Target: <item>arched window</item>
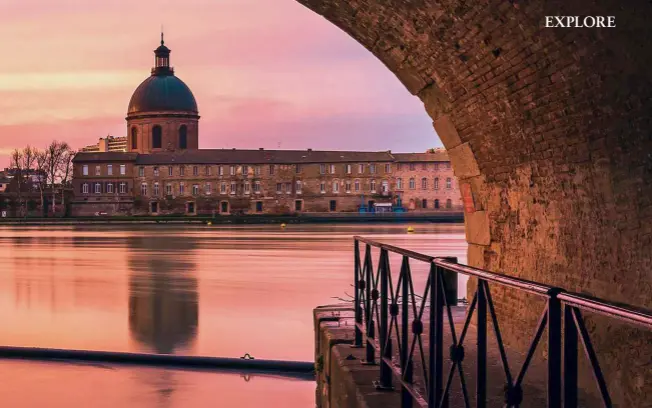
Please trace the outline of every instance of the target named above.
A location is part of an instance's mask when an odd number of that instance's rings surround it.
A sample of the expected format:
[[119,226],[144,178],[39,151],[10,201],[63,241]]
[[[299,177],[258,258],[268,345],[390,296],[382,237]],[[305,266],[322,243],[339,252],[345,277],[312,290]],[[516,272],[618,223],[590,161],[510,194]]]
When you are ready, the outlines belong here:
[[136,127],[132,127],[131,132],[131,148],[132,150],[136,150],[138,147],[137,137],[138,135],[138,131]]
[[434,203],[434,207],[435,209],[439,209],[440,207],[439,200],[437,199],[435,199]]
[[182,125],[179,129],[179,148],[182,149],[187,149],[187,127],[186,125]]
[[411,189],[415,189],[415,180],[414,178],[410,178],[409,181],[409,188]]
[[339,180],[335,179],[337,180],[333,180],[332,185],[332,189],[334,193],[339,193]]
[[447,178],[446,181],[446,187],[447,189],[451,189],[452,187],[452,180],[451,178]]
[[162,148],[162,129],[160,125],[155,125],[152,130],[152,148]]
[[437,190],[439,189],[439,178],[437,177],[435,177],[434,182],[434,189]]
[[427,199],[422,199],[422,207],[423,209],[427,209]]
[[401,190],[403,189],[403,185],[402,178],[398,178],[396,182],[396,186],[397,190]]
[[446,204],[446,208],[448,209],[452,208],[452,201],[451,199],[447,199]]
[[427,189],[428,182],[427,178],[423,177],[425,178],[422,178],[421,183],[421,188],[425,190],[426,189]]

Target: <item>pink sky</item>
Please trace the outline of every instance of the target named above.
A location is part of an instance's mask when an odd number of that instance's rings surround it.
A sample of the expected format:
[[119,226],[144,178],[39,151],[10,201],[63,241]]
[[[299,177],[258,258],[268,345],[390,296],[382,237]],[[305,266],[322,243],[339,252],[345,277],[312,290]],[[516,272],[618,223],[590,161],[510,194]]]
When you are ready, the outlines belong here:
[[43,148],[51,139],[67,140],[76,149],[109,134],[123,137],[126,127],[124,119],[131,93],[148,75],[153,62],[153,50],[158,44],[161,24],[165,26],[166,44],[172,49],[171,60],[177,75],[190,86],[198,102],[200,114],[200,148],[293,148],[421,151],[441,144],[419,100],[408,93],[396,78],[371,54],[340,30],[293,0],[131,0],[80,1],[76,0],[1,0],[0,5],[0,110],[0,165],[6,165],[8,152],[27,143]]

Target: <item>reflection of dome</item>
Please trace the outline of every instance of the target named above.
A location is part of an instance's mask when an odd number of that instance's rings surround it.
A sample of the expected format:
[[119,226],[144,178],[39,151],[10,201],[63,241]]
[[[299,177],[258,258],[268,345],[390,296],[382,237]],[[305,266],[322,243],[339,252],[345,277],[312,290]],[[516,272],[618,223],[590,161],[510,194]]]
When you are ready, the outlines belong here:
[[186,261],[195,247],[194,241],[172,242],[168,236],[159,237],[129,237],[128,242],[130,251],[129,262],[130,271],[129,282],[129,325],[131,336],[149,351],[166,354],[174,353],[177,349],[190,348],[197,334],[198,322],[198,301],[197,280],[192,272],[196,267],[193,263]]
[[160,75],[154,74],[141,83],[135,91],[130,101],[128,109],[128,114],[147,112],[164,111],[175,111],[192,112],[196,113],[198,110],[196,101],[191,91],[186,84],[172,73]]

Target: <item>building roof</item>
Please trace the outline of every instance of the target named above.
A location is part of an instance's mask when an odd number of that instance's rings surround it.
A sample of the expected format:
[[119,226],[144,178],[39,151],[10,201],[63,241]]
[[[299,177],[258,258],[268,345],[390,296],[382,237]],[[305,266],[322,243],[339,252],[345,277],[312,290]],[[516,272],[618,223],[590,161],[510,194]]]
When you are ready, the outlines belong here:
[[437,161],[448,162],[449,158],[447,152],[443,149],[439,150],[435,150],[434,152],[420,153],[394,153],[392,154],[397,162],[430,162]]
[[213,149],[202,149],[198,150],[185,150],[144,154],[133,152],[78,152],[73,162],[109,162],[132,161],[138,164],[146,165],[185,164],[281,164],[310,163],[343,163],[378,162],[431,162],[438,161],[445,162],[449,161],[447,153],[443,150],[430,153],[391,153],[387,151],[376,152],[348,151],[289,150],[267,150]]
[[201,150],[187,150],[171,152],[160,152],[149,154],[140,154],[137,159],[137,164],[209,164],[213,163],[236,164],[267,164],[322,163],[355,162],[393,162],[393,156],[388,152],[325,151],[305,150],[257,150],[223,149],[203,149]]
[[73,162],[105,162],[110,161],[114,162],[129,161],[135,161],[138,156],[138,153],[133,152],[78,152],[73,159]]
[[132,96],[128,108],[128,115],[139,114],[150,112],[170,111],[198,113],[198,108],[195,98],[188,86],[181,80],[173,74],[165,75],[157,75],[153,74],[139,85]]

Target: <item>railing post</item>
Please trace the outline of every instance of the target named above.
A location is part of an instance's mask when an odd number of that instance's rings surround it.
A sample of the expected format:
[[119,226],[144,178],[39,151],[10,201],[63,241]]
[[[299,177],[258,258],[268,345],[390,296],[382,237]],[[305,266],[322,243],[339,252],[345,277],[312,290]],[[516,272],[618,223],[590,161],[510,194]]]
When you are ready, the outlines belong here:
[[[445,284],[446,295],[446,302],[451,306],[456,306],[458,297],[458,273],[441,267],[442,278]],[[449,262],[453,263],[457,263],[457,257],[446,257],[442,258]]]
[[[430,320],[429,343],[429,364],[431,372],[429,380],[429,399],[428,403],[429,407],[439,407],[443,392],[443,340],[444,298],[445,294],[442,289],[442,269],[431,262],[430,275]],[[448,404],[444,401],[441,408],[446,408]]]
[[364,282],[360,268],[360,257],[359,242],[356,238],[354,241],[354,291],[355,289],[354,300],[355,322],[356,323],[354,344],[353,346],[357,348],[362,347],[362,332],[359,327],[362,323],[362,307],[360,303],[360,292],[363,288]]
[[559,290],[551,290],[548,299],[548,393],[548,408],[557,408],[561,406],[561,360],[562,362],[561,349],[562,336],[561,329],[561,304],[557,296]]
[[563,385],[564,393],[564,408],[577,408],[578,380],[578,342],[577,327],[574,320],[572,307],[565,304],[564,309],[564,381]]
[[366,243],[365,250],[365,257],[364,268],[366,285],[365,286],[366,301],[365,310],[365,321],[367,329],[366,332],[366,354],[364,364],[371,365],[375,364],[375,350],[373,344],[375,337],[375,327],[373,317],[373,311],[372,296],[373,270],[371,259],[371,246]]
[[389,305],[388,301],[389,297],[389,268],[388,251],[385,249],[381,249],[380,254],[379,266],[380,270],[380,318],[379,327],[380,359],[380,381],[376,388],[383,389],[392,389],[392,371],[390,366],[385,359],[391,359],[391,340],[389,336],[388,311]]
[[[409,280],[411,280],[409,265],[409,257],[403,255],[401,270],[401,274],[399,279],[402,283],[401,292],[401,347],[400,353],[401,359],[401,366],[402,378],[404,382],[411,384],[412,380],[412,360],[410,356],[409,337]],[[403,384],[401,387],[401,408],[412,408],[413,404],[413,397]]]
[[487,368],[487,300],[485,288],[486,282],[479,278],[477,281],[477,358],[476,384],[476,404],[477,408],[486,408]]

